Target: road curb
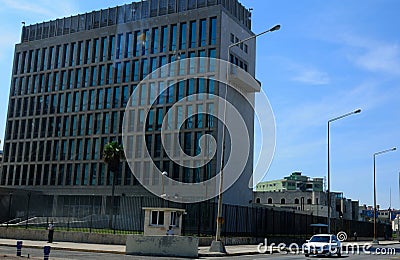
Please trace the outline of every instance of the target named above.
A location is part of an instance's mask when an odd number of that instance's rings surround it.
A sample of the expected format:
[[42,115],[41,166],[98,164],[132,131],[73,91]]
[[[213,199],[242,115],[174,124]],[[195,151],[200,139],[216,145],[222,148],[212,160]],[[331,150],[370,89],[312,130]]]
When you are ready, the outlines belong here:
[[258,252],[250,251],[248,252],[244,252],[226,253],[199,253],[198,256],[201,257],[224,257],[235,256],[252,255],[261,254]]
[[[74,248],[69,248],[53,246],[53,245],[49,243],[49,245],[51,248],[51,249],[67,251],[84,252],[100,253],[115,254],[121,254],[125,255],[125,252],[115,251],[106,250],[92,249]],[[23,248],[30,248],[39,249],[43,249],[43,246],[29,245],[23,245]],[[0,246],[13,247],[15,247],[15,245],[6,244],[0,243]]]
[[265,253],[261,253],[257,251],[248,251],[238,252],[228,253],[230,252],[224,253],[211,252],[207,253],[199,253],[199,257],[225,257],[234,256],[253,255],[265,255],[265,254],[269,255],[277,253],[279,253],[279,251],[275,249],[273,249],[272,254],[269,250]]
[[[94,249],[72,248],[68,248],[55,246],[51,244],[48,245],[50,245],[52,250],[74,251],[75,252],[101,253],[114,254],[125,255],[125,252],[116,251],[104,250]],[[234,256],[253,255],[260,254],[259,252],[253,251],[246,251],[248,252],[218,253],[212,253],[214,252],[206,253],[199,253],[198,256],[201,257],[219,257]],[[24,245],[23,248],[43,249],[43,246],[33,245]],[[13,247],[16,245],[12,244],[0,243],[0,246]]]

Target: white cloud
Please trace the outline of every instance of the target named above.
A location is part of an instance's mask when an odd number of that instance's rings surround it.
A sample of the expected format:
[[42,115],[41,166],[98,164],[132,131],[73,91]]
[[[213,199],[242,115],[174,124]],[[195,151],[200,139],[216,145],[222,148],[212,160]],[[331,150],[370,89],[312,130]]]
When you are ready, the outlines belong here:
[[27,12],[26,17],[31,17],[35,15],[50,17],[56,17],[60,16],[69,15],[73,12],[73,5],[68,1],[58,1],[42,0],[31,2],[33,1],[23,0],[18,1],[10,0],[0,0],[1,9],[6,10],[11,10],[21,12]]
[[400,75],[400,62],[399,64],[400,56],[400,49],[398,45],[387,45],[385,46],[381,46],[367,50],[365,53],[355,58],[355,62],[357,65],[370,71],[379,71],[388,73],[396,75]]
[[308,68],[304,67],[302,68],[298,68],[297,71],[297,75],[296,75],[291,79],[294,81],[314,85],[322,85],[329,84],[330,82],[330,78],[328,74],[324,72],[318,70],[314,68]]
[[277,116],[277,122],[278,128],[286,129],[288,136],[284,137],[295,140],[310,131],[326,124],[327,120],[334,117],[354,110],[360,107],[363,111],[372,110],[387,102],[392,98],[396,97],[396,93],[388,90],[384,92],[380,91],[380,82],[369,81],[361,84],[353,88],[345,88],[341,91],[322,97],[318,100],[314,100],[307,102],[292,103],[287,109],[281,110]]
[[305,63],[300,63],[287,58],[279,57],[277,62],[279,62],[281,67],[286,68],[290,76],[290,80],[310,85],[325,85],[331,82],[330,76],[325,72],[317,68],[313,65]]
[[56,17],[62,17],[66,15],[70,15],[75,9],[72,2],[66,1],[61,1],[39,0],[34,2],[26,0],[17,1],[9,0],[0,0],[0,15],[4,17],[12,16],[13,19],[5,21],[0,25],[0,29],[2,32],[2,36],[0,39],[0,49],[2,50],[0,53],[0,61],[5,61],[9,62],[9,57],[12,56],[14,45],[20,41],[21,30],[22,24],[19,22],[25,21],[27,25],[32,24],[46,20],[54,19]]
[[0,62],[1,62],[12,55],[14,44],[16,44],[19,40],[19,34],[14,32],[8,32],[5,30],[1,30],[5,28],[0,27],[0,30],[4,32],[1,38],[0,39],[0,49],[2,50],[0,53]]
[[342,35],[340,38],[343,43],[351,47],[347,54],[347,58],[357,66],[363,69],[373,72],[381,72],[397,76],[400,75],[400,45],[366,38],[358,37],[354,35]]

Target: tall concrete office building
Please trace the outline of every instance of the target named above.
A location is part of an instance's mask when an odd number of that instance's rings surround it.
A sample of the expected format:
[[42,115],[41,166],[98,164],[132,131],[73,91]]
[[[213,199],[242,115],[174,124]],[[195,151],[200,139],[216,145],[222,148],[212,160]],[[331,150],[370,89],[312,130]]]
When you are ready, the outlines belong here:
[[[123,116],[131,94],[138,86],[139,82],[155,69],[178,59],[198,57],[212,57],[231,61],[250,73],[254,78],[255,70],[255,41],[249,41],[232,48],[228,58],[228,46],[252,35],[251,28],[251,13],[236,0],[147,0],[22,27],[21,42],[16,45],[13,66],[5,137],[3,166],[0,178],[0,187],[38,191],[54,196],[58,202],[90,196],[96,196],[103,201],[109,196],[113,179],[101,157],[104,145],[113,140],[122,142]],[[209,163],[199,168],[187,168],[171,161],[160,145],[159,117],[143,118],[138,109],[134,122],[147,124],[145,136],[148,150],[161,171],[169,172],[167,177],[184,182],[200,182],[216,175],[220,168],[222,123],[214,117],[206,115],[209,110],[219,109],[212,98],[200,100],[195,100],[190,104],[199,114],[188,120],[182,128],[181,145],[190,156],[196,154],[199,138],[206,133],[214,136],[219,146],[218,151]],[[246,120],[251,147],[247,162],[241,177],[224,195],[224,202],[234,204],[248,204],[252,196],[248,184],[253,168],[253,112],[236,92],[228,95]],[[208,93],[222,96],[221,92],[212,79],[190,79],[170,88],[159,99],[155,110],[161,117],[165,116],[170,106],[184,97],[197,93]],[[126,162],[122,162],[116,181],[116,196],[149,194],[140,183],[147,180],[135,178]],[[138,170],[144,179],[148,170],[145,163]],[[151,98],[148,91],[142,98]]]

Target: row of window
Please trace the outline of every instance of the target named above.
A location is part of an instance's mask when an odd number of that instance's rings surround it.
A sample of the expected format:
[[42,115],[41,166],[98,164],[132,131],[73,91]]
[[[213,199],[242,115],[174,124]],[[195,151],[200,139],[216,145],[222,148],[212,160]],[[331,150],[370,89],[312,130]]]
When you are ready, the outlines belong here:
[[[200,168],[195,166],[203,162],[193,162],[195,168],[184,167],[170,160],[159,161],[154,161],[155,166],[157,167],[159,172],[164,172],[165,170],[168,174],[168,178],[172,178],[174,180],[186,183],[199,183],[210,179],[215,176],[216,170],[216,160],[215,158]],[[153,172],[151,166],[153,162],[146,161],[142,162],[138,161],[133,163],[133,166],[136,177],[140,180],[143,185],[159,185],[161,181],[158,172]]]
[[236,56],[237,55],[230,54],[230,62],[238,66],[247,72],[248,70],[248,66],[247,62]]
[[[248,45],[242,42],[243,43],[240,43],[238,47],[246,53],[248,53]],[[239,38],[232,33],[230,35],[230,39],[231,43],[237,43],[239,42]]]
[[68,140],[38,141],[11,143],[7,143],[5,153],[9,152],[4,162],[21,162],[52,161],[62,161],[85,160],[100,160],[102,151],[108,140],[107,136],[102,138],[70,139]]
[[[113,177],[109,171],[107,165],[102,162],[93,162],[91,163],[76,163],[54,164],[4,165],[2,174],[0,180],[0,185],[31,186],[49,186],[96,186],[111,185]],[[198,183],[209,179],[213,177],[212,172],[215,172],[215,162],[213,161],[202,167],[194,168],[183,167],[175,163],[168,160],[169,161],[155,162],[159,170],[170,172],[169,178],[187,183]],[[159,185],[159,178],[153,178],[149,171],[151,162],[135,163],[135,171],[144,185]],[[120,170],[116,176],[116,185],[137,185],[139,181],[133,176],[129,166],[125,163],[121,163]]]
[[[124,111],[114,112],[97,113],[93,114],[52,117],[10,121],[7,127],[7,140],[26,140],[40,138],[90,136],[116,134],[121,133]],[[197,144],[201,136],[201,132],[193,132],[193,130],[214,129],[216,118],[207,112],[202,113],[203,105],[199,105],[195,106],[198,111],[184,122],[181,120],[185,115],[192,114],[193,105],[188,105],[185,112],[182,106],[178,107],[175,114],[167,117],[166,124],[163,128],[167,130],[179,129],[181,121],[183,128],[179,130],[184,136],[184,149],[187,154],[200,154],[199,147],[194,150],[191,149]],[[127,131],[132,134],[135,130],[140,133],[144,128],[147,133],[152,133],[155,131],[161,131],[162,123],[166,114],[163,110],[168,108],[158,108],[155,117],[151,114],[146,120],[144,117],[145,112],[143,108],[136,111],[138,112],[131,111],[127,119]],[[5,152],[10,151],[9,155],[6,153],[4,157],[4,161],[19,161],[24,160],[35,161],[36,159],[36,140],[25,143],[25,153],[23,157],[23,142],[13,142],[11,145],[7,142]],[[73,149],[75,140],[70,140],[70,151],[65,158],[67,139],[61,142],[61,150],[63,155],[59,157],[58,152],[52,152],[53,160],[66,160],[74,159],[76,154],[78,160],[82,159],[80,155],[82,145],[82,139],[79,139],[75,154]],[[154,152],[155,157],[160,157],[161,135],[156,135],[155,141],[158,152]],[[40,141],[39,160],[43,160],[44,141]],[[45,160],[48,160],[50,155],[51,141],[46,141],[48,150]],[[98,151],[99,147],[98,139],[93,139],[93,143],[94,151]],[[86,139],[87,156],[90,154],[90,139]],[[151,134],[146,139],[149,147],[152,147]],[[58,150],[59,144],[59,140],[54,140],[53,146]],[[206,106],[209,111],[214,109],[214,104],[210,103]],[[93,152],[93,159],[97,159],[97,153]],[[32,144],[32,153],[28,148]],[[16,156],[16,150],[20,152]],[[193,140],[196,140],[193,146]],[[19,143],[19,149],[16,148]]]
[[[78,91],[40,96],[36,96],[21,98],[12,98],[10,101],[8,118],[14,118],[38,115],[47,115],[67,113],[75,113],[99,110],[115,108],[124,108],[128,105],[129,97],[131,101],[129,104],[130,108],[138,106],[145,106],[151,103],[157,106],[171,105],[181,100],[186,97],[188,101],[195,102],[193,101],[203,102],[203,100],[212,100],[215,94],[215,81],[211,79],[200,79],[190,79],[185,81],[181,81],[163,90],[165,85],[164,82],[153,82],[148,85],[142,84],[137,90],[136,85],[110,88]],[[153,117],[154,109],[150,109],[149,115]],[[199,106],[198,112],[202,113],[203,109]],[[136,88],[135,94],[131,94]]]
[[[205,135],[212,135],[213,132],[211,131],[188,131],[180,133],[176,140],[173,139],[172,134],[167,134],[162,142],[162,138],[161,134],[146,134],[145,137],[146,148],[150,156],[154,159],[165,158],[169,158],[164,148],[163,143],[168,143],[169,146],[173,146],[172,143],[179,143],[179,145],[182,149],[184,153],[192,157],[200,155],[201,151],[200,142],[201,137]],[[127,151],[127,157],[134,159],[139,159],[143,157],[143,146],[142,148],[143,141],[143,136],[127,136],[127,142],[131,143],[134,150]],[[212,159],[213,153],[213,146],[209,143],[205,143],[203,148],[205,149],[205,154],[203,160]],[[171,155],[175,158],[180,158],[179,149],[169,148],[169,155]]]
[[67,113],[74,112],[82,112],[115,108],[125,108],[130,97],[129,86],[122,86],[124,87],[119,87],[100,89],[94,89],[86,91],[79,91],[45,95],[10,99],[8,118],[13,118],[37,115],[46,115]]
[[[283,198],[280,200],[280,204],[286,204],[286,200],[287,199]],[[267,203],[268,204],[273,204],[273,200],[272,198],[268,198]],[[297,197],[294,201],[294,204],[298,205],[299,203],[300,205],[300,201]],[[312,199],[307,199],[307,204],[310,205],[312,204]],[[256,201],[256,203],[260,203],[261,202],[260,198],[257,198]],[[317,197],[317,203],[315,204],[318,204],[318,199]],[[302,199],[304,199],[303,197]],[[303,201],[302,203],[304,203]]]
[[[9,166],[4,169],[0,185],[31,186],[47,185],[56,186],[66,186],[71,185],[75,186],[82,185],[112,185],[113,175],[108,171],[107,166],[103,163],[91,163],[73,164],[69,163],[67,164],[53,164],[23,165]],[[132,174],[129,167],[126,163],[121,164],[121,171],[118,172],[116,178],[116,185],[135,185],[139,184]]]
[[[17,142],[11,143],[7,142],[5,146],[4,163],[22,162],[33,161],[56,161],[89,160],[97,160],[101,159],[101,152],[104,146],[108,142],[108,137],[85,139],[70,139],[47,141],[42,140],[26,142]],[[174,164],[170,172],[174,172],[173,177],[180,180],[182,179],[186,182],[198,182],[207,178],[211,175],[211,164],[208,164],[204,169],[198,168],[197,170],[191,169],[184,169],[180,170],[180,166]],[[179,142],[186,154],[194,156],[200,153],[199,139],[202,135],[206,134],[213,135],[211,130],[198,132],[184,131],[180,134]],[[164,150],[161,150],[161,134],[151,135],[147,134],[145,139],[146,143],[146,148],[154,159],[165,158],[169,159]],[[142,151],[142,144],[143,136],[137,136],[132,140],[129,135],[125,141],[132,142],[136,141],[136,149],[135,156],[128,154],[129,158],[142,158],[144,151]],[[212,153],[212,147],[205,143],[206,156],[204,157],[211,159]],[[169,168],[169,162],[164,162],[163,167],[158,162],[158,169],[164,170]],[[171,136],[167,134],[166,143],[172,143]],[[178,156],[178,152],[173,152],[173,156]],[[213,124],[208,124],[210,130]],[[199,176],[203,171],[202,177]],[[85,122],[83,119],[81,122]]]
[[[133,82],[138,82],[146,77],[150,73],[152,78],[162,78],[186,75],[199,73],[214,72],[215,68],[215,60],[210,60],[207,65],[204,61],[195,61],[185,62],[186,53],[179,53],[179,55],[170,55],[167,61],[168,56],[153,57],[149,59],[145,58],[138,60],[129,61],[105,64],[101,64],[97,66],[85,67],[59,71],[55,71],[50,73],[43,73],[20,77],[14,77],[12,81],[11,90],[12,96],[33,94],[49,92],[77,88]],[[210,49],[208,50],[200,50],[187,53],[189,58],[202,57],[216,58],[216,49]],[[168,67],[168,71],[162,70],[155,72],[154,71],[170,62],[174,62],[178,58],[180,61]]]
[[[77,114],[62,116],[52,116],[40,118],[32,118],[20,120],[10,120],[7,125],[6,140],[15,140],[56,137],[82,136],[101,135],[116,134],[121,132],[125,110],[96,113]],[[151,132],[161,130],[164,119],[165,121],[164,129],[169,130],[180,129],[183,123],[183,129],[194,129],[213,128],[215,124],[215,118],[211,116],[214,112],[214,103],[188,104],[184,106],[177,106],[175,110],[172,114],[167,114],[172,106],[154,108],[149,111],[145,119],[145,108],[130,110],[127,115],[127,129],[130,133],[146,131]],[[191,115],[184,123],[183,118],[188,117],[185,115]]]
[[165,53],[168,51],[185,50],[189,48],[205,47],[207,45],[215,45],[217,33],[216,29],[217,17],[191,21],[187,23],[174,24],[131,32],[82,41],[69,43],[33,50],[15,53],[14,74],[19,74],[70,67],[80,65],[100,62],[120,60],[120,59],[144,56],[151,54]]
[[9,121],[7,125],[7,129],[6,140],[17,140],[34,138],[65,137],[72,136],[101,135],[115,134],[119,133],[122,126],[124,111],[114,111],[112,112],[90,114],[85,114],[66,116],[55,116],[31,119]]

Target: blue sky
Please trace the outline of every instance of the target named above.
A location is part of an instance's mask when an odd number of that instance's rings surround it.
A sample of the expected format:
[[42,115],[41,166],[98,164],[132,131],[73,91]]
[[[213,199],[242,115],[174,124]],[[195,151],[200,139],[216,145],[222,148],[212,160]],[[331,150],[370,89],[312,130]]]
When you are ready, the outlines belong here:
[[[362,113],[331,123],[331,188],[335,191],[343,191],[346,197],[368,204],[373,204],[373,153],[397,146],[400,150],[400,37],[398,33],[400,2],[395,0],[385,0],[319,1],[315,0],[289,1],[241,0],[245,6],[253,8],[253,30],[256,34],[276,24],[282,24],[282,30],[257,38],[257,77],[263,84],[263,88],[268,96],[275,115],[277,131],[277,142],[275,156],[265,180],[281,178],[296,170],[313,177],[324,177],[327,172],[327,120],[359,108],[363,109]],[[122,4],[128,2],[104,0],[80,1],[51,1],[47,0],[27,1],[0,0],[0,69],[0,105],[0,138],[3,139],[5,124],[14,44],[19,41],[22,20],[29,24]],[[398,175],[400,171],[400,151],[377,156],[377,180],[378,202],[384,208],[389,207],[389,189],[392,188],[392,207],[400,208],[398,184]]]

